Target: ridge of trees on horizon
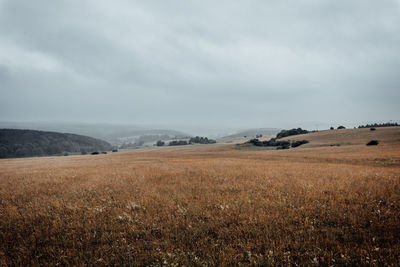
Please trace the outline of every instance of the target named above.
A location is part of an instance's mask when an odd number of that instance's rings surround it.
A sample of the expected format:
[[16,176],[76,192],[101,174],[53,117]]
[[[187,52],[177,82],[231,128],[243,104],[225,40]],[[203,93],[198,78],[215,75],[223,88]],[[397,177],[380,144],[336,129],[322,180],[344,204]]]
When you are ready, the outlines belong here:
[[216,140],[210,139],[209,139],[206,137],[201,137],[198,136],[190,138],[189,143],[206,144],[212,144],[216,143]]
[[[199,144],[212,144],[216,143],[216,140],[210,139],[208,137],[204,137],[196,136],[197,137],[192,137],[188,140],[174,140],[169,142],[168,145],[169,146],[178,146],[182,145]],[[165,142],[159,139],[155,145],[158,146],[164,146],[165,144]]]
[[400,126],[397,122],[389,122],[385,123],[377,123],[362,125],[358,126],[358,128],[372,128],[385,127],[389,127]]

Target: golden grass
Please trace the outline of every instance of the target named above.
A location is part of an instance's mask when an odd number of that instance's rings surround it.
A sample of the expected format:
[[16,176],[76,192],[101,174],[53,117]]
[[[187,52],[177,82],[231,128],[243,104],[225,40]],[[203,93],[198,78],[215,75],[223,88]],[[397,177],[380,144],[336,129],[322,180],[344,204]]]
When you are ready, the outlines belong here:
[[400,257],[400,144],[373,147],[359,146],[314,148],[283,151],[239,151],[230,146],[215,145],[123,153],[109,155],[19,159],[0,160],[0,265],[166,265],[185,266],[244,265],[399,265]]
[[378,140],[382,144],[396,144],[400,143],[400,127],[381,127],[383,128],[378,128],[374,131],[370,131],[370,128],[353,129],[328,130],[306,134],[287,137],[281,140],[306,140],[310,141],[310,143],[302,146],[305,147],[309,147],[328,146],[333,144],[346,145],[364,145],[371,140]]

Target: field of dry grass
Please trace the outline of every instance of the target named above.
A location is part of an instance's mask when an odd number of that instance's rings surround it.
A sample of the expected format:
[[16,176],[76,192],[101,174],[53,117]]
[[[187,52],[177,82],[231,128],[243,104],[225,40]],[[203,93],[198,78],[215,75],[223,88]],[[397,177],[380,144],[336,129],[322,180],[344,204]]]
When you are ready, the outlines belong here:
[[400,127],[384,127],[382,128],[376,128],[376,130],[372,131],[368,128],[356,129],[352,129],[328,130],[306,134],[294,136],[286,137],[281,140],[303,140],[305,139],[311,142],[303,147],[316,147],[320,146],[341,145],[363,145],[372,140],[380,140],[380,144],[396,144],[400,143]]
[[0,160],[0,265],[147,265],[151,266],[278,265],[400,265],[400,142],[384,143],[374,147],[355,144],[351,146],[304,148],[275,151],[239,151],[228,145],[214,145],[155,149],[105,155]]

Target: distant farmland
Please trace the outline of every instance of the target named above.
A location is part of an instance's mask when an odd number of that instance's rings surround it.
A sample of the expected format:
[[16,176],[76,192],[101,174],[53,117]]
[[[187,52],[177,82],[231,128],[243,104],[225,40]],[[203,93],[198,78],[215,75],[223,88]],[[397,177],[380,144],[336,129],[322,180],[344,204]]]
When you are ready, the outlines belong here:
[[[0,159],[0,265],[147,265],[152,266],[169,265],[173,266],[256,265],[399,265],[400,258],[400,126],[370,131],[366,129],[336,130],[291,137],[310,140],[309,144],[290,150],[240,151],[233,145],[190,146],[179,148],[155,148],[106,155],[11,159]],[[364,144],[371,139],[380,140],[379,145],[370,147]],[[329,146],[338,142],[341,146]]]

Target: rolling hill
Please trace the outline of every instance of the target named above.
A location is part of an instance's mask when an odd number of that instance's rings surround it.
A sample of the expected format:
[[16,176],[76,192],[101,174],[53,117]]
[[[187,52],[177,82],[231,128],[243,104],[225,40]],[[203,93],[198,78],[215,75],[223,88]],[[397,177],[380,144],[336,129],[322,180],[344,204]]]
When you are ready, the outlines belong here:
[[0,129],[0,158],[24,157],[41,156],[62,155],[66,153],[85,153],[95,151],[108,151],[112,149],[111,145],[105,141],[86,136],[67,133],[63,133],[31,130],[7,129]]
[[376,130],[372,131],[369,128],[353,129],[327,130],[298,135],[286,137],[279,140],[290,140],[294,141],[299,140],[306,140],[310,142],[302,146],[303,148],[310,147],[337,146],[354,145],[363,145],[367,143],[372,140],[378,140],[380,144],[389,144],[400,143],[400,127],[384,127],[380,128],[376,128]]
[[256,135],[260,135],[259,134],[267,136],[272,136],[277,134],[280,130],[281,129],[273,128],[259,128],[255,129],[250,129],[226,136],[222,138],[243,138],[244,136],[249,137],[256,137]]
[[[60,265],[175,266],[288,266],[398,266],[400,247],[400,149],[399,128],[381,129],[334,130],[289,137],[310,140],[310,144],[321,147],[255,151],[236,150],[232,144],[221,144],[144,148],[103,156],[45,157],[0,160],[0,266]],[[364,144],[371,139],[379,139],[380,145],[369,147]],[[351,144],[330,148],[331,143]]]
[[152,127],[147,127],[138,125],[120,124],[94,123],[69,123],[31,122],[0,122],[0,128],[15,129],[28,129],[41,131],[62,132],[72,133],[80,135],[89,136],[103,140],[104,140],[113,145],[119,147],[125,144],[152,144],[161,139],[165,140],[179,138],[187,137],[192,135],[180,131],[165,129],[159,129]]

